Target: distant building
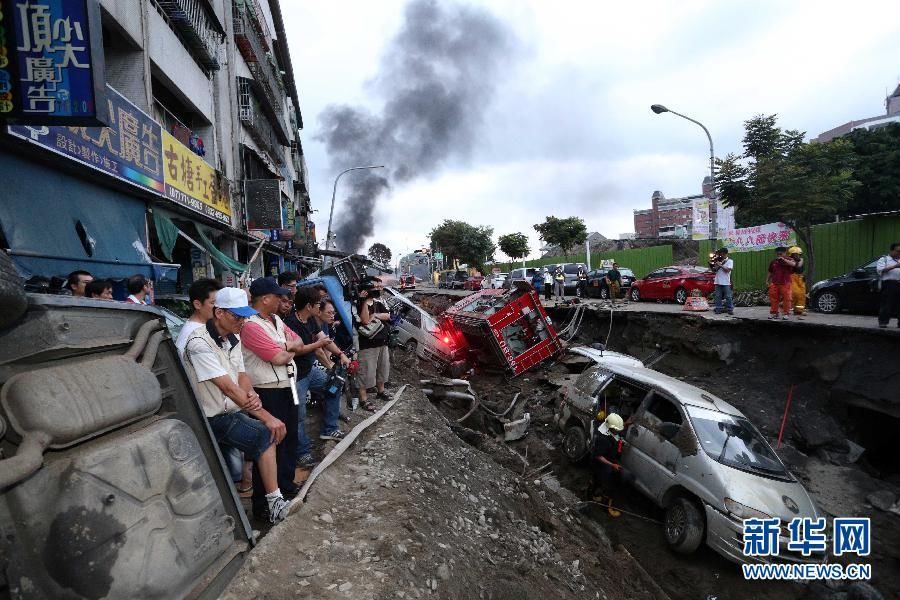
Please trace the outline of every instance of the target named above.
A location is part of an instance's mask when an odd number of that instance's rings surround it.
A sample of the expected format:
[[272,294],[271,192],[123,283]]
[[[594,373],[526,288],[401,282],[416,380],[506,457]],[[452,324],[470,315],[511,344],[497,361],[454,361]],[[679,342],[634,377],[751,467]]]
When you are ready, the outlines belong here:
[[691,236],[692,230],[692,207],[693,201],[705,197],[710,197],[712,193],[710,176],[703,178],[701,194],[675,198],[666,198],[661,191],[654,191],[651,197],[651,208],[647,209],[634,210],[634,222],[635,234],[630,238],[686,238]]
[[856,129],[875,129],[886,126],[891,123],[900,123],[900,85],[898,85],[894,92],[885,98],[885,114],[857,120],[853,120],[820,134],[814,141],[822,143],[827,142],[833,139],[847,134]]
[[630,232],[626,233],[623,233],[619,234],[618,240],[632,240],[636,238],[636,233],[634,232]]

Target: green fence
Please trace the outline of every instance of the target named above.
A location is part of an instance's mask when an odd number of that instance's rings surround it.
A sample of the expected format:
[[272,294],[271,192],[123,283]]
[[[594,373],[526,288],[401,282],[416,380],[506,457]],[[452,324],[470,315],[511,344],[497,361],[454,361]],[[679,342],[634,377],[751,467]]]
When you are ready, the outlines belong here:
[[[900,216],[882,216],[813,226],[813,240],[815,247],[815,279],[820,280],[846,273],[886,253],[891,243],[900,241]],[[735,263],[732,279],[735,289],[764,288],[768,265],[774,255],[773,250],[763,251],[734,253],[730,255]],[[711,241],[701,241],[700,246],[700,256],[706,256],[712,249]]]
[[[665,245],[645,248],[633,249],[595,253],[591,254],[591,268],[597,268],[602,260],[611,259],[618,262],[620,266],[630,268],[637,277],[642,277],[655,269],[673,264],[673,250],[671,245]],[[526,267],[537,267],[549,264],[565,262],[583,262],[585,258],[584,253],[573,253],[567,257],[551,257],[526,261]]]

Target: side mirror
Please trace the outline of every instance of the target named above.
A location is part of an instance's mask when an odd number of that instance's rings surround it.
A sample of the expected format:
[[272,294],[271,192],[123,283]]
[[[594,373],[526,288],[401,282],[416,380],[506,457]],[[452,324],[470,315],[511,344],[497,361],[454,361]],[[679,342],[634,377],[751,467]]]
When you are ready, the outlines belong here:
[[670,441],[677,435],[680,430],[681,426],[677,424],[669,422],[662,422],[659,427],[659,432],[662,437],[667,440]]

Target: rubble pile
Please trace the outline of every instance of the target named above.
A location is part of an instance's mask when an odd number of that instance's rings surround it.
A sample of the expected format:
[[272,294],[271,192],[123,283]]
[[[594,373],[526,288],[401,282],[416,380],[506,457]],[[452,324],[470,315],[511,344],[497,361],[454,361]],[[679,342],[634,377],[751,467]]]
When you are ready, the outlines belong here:
[[615,551],[595,526],[585,525],[566,495],[560,496],[540,479],[505,469],[452,434],[446,420],[418,390],[410,388],[394,408],[360,438],[360,443],[320,477],[304,507],[263,539],[224,597],[244,600],[252,597],[375,598],[660,598],[659,590],[627,553]]

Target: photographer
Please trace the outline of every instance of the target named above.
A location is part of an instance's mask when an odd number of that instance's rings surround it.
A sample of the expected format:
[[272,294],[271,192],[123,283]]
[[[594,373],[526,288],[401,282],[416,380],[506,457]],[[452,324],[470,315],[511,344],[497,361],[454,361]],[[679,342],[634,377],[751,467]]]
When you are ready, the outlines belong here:
[[[728,248],[722,247],[711,257],[709,264],[711,269],[715,274],[714,282],[715,286],[714,298],[715,306],[714,313],[719,314],[727,311],[728,315],[733,315],[733,297],[731,283],[731,273],[733,269],[733,260],[728,257]],[[723,296],[725,300],[725,306],[723,309]]]
[[390,377],[390,362],[388,348],[391,314],[381,298],[382,284],[380,278],[374,277],[360,285],[358,309],[359,323],[358,329],[359,339],[359,370],[358,374],[360,407],[373,412],[376,406],[368,399],[368,388],[375,387],[377,392],[376,398],[387,401],[389,397],[385,392],[385,383]]

